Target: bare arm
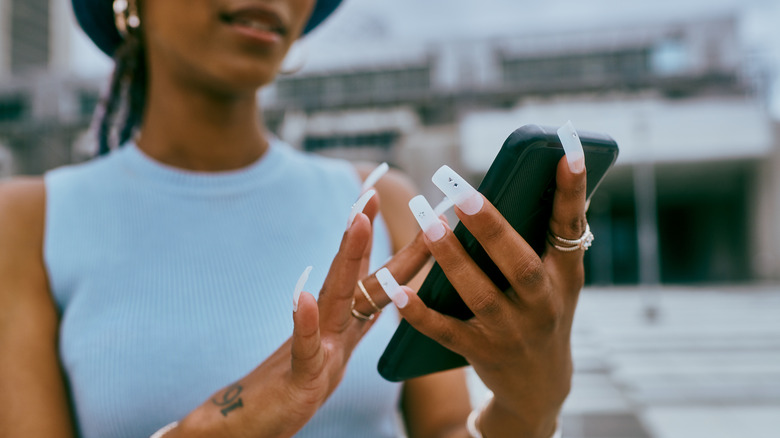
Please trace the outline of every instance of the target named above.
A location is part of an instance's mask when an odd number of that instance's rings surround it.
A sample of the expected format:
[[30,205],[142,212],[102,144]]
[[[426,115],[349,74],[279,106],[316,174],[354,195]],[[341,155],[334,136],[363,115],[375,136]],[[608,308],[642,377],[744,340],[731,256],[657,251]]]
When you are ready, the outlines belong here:
[[74,436],[64,381],[57,352],[58,332],[58,316],[50,294],[42,256],[45,203],[45,188],[41,179],[21,179],[0,184],[0,422],[3,426],[3,436],[8,438],[40,436],[66,438]]
[[[181,420],[180,425],[166,436],[290,436],[307,421],[338,385],[352,350],[371,324],[359,321],[351,316],[349,308],[356,279],[366,274],[371,228],[369,220],[378,210],[378,202],[372,201],[366,208],[366,215],[359,215],[344,238],[318,302],[309,294],[302,294],[297,312],[292,315],[296,325],[293,336],[268,359],[245,377],[214,394],[200,407]],[[42,436],[57,438],[75,437],[65,383],[57,352],[59,318],[50,293],[42,256],[45,210],[45,187],[40,178],[14,181],[0,185],[0,422],[3,426],[3,438]],[[419,240],[405,249],[406,256],[388,262],[399,270],[415,274],[428,256],[423,241]]]
[[409,436],[413,438],[454,438],[467,437],[466,424],[466,419],[470,411],[469,395],[465,377],[465,372],[462,368],[424,376],[406,381],[404,387],[402,401],[402,409]]

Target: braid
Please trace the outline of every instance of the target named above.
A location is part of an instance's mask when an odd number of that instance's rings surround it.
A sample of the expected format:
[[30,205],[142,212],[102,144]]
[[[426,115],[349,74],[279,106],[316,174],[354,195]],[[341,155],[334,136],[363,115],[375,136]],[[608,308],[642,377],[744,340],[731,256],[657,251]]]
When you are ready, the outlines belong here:
[[120,146],[132,138],[134,132],[140,125],[145,103],[147,80],[146,61],[142,41],[139,34],[130,32],[114,54],[115,66],[112,74],[107,97],[96,113],[99,149],[97,154],[102,155],[109,153],[113,148]]

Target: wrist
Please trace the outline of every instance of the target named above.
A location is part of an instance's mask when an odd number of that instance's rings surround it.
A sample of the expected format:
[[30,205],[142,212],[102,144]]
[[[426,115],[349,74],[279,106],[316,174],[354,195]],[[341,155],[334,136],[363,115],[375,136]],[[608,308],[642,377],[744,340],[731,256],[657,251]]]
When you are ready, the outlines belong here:
[[473,410],[468,419],[467,426],[470,435],[474,438],[500,438],[504,437],[543,438],[561,438],[561,428],[559,414],[559,410],[545,414],[527,411],[519,413],[504,407],[493,398],[492,395],[479,407]]

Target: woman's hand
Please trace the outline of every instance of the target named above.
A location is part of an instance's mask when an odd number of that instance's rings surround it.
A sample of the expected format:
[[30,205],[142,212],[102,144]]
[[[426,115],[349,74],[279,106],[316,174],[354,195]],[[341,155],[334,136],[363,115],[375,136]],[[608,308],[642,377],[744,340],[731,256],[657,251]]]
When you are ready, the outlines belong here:
[[[179,427],[166,434],[166,438],[178,436],[241,437],[282,437],[291,436],[307,423],[340,383],[350,356],[357,344],[373,323],[354,317],[351,312],[353,297],[361,294],[356,286],[357,280],[367,275],[372,237],[371,221],[378,209],[378,201],[373,197],[362,213],[357,214],[343,237],[339,250],[333,261],[317,301],[310,293],[302,292],[297,302],[297,310],[293,311],[294,330],[291,338],[247,376],[220,391],[180,422]],[[385,264],[407,281],[424,265],[430,255],[422,239],[416,239]]]
[[[448,278],[475,316],[465,322],[431,310],[406,286],[392,297],[403,317],[418,330],[466,358],[495,397],[479,419],[479,427],[486,437],[517,436],[547,438],[552,435],[561,406],[569,392],[572,373],[570,342],[571,327],[579,292],[584,280],[581,249],[565,252],[548,245],[541,259],[482,195],[468,186],[469,192],[462,192],[454,199],[459,208],[455,211],[462,222],[478,240],[511,284],[511,290],[500,291],[471,259],[447,225],[440,221],[422,223],[428,247]],[[572,171],[563,158],[557,167],[557,184],[550,227],[551,232],[566,239],[577,239],[584,234],[586,224],[585,213],[586,173],[581,162],[577,174]]]

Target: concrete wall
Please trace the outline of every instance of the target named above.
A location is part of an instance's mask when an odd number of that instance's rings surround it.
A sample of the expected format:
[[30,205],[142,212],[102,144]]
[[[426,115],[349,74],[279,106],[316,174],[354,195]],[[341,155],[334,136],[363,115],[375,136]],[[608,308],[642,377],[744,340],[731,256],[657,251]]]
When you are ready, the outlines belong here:
[[[752,255],[755,277],[769,280],[780,280],[780,144],[775,144],[772,153],[763,160],[756,173],[754,185],[756,189],[753,193],[749,194],[752,217],[754,218],[750,232],[753,251]],[[775,139],[780,139],[780,123],[774,123]]]
[[11,10],[10,12],[11,1],[4,0],[0,2],[0,79],[3,79],[10,75],[10,20]]
[[50,18],[50,25],[51,29],[50,36],[51,57],[49,66],[51,71],[61,73],[70,69],[70,65],[72,61],[71,46],[71,41],[73,37],[73,25],[72,23],[75,19],[73,15],[70,2],[59,0],[50,0],[50,7],[51,11]]

